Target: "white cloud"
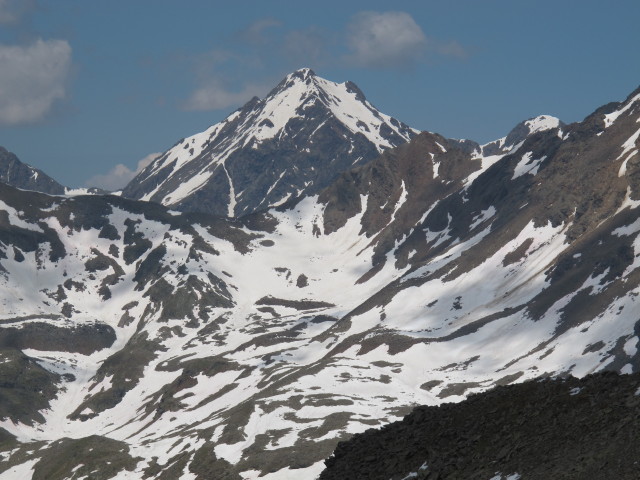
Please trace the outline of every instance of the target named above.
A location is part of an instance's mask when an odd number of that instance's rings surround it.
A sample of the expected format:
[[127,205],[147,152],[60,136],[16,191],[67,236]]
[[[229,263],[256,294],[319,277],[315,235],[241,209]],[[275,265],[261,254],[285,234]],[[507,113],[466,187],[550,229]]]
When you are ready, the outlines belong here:
[[240,32],[239,37],[240,38],[245,41],[252,44],[260,44],[265,42],[268,40],[267,36],[267,32],[272,29],[282,26],[282,22],[273,18],[262,18],[250,24],[247,28]]
[[238,90],[230,89],[225,82],[218,78],[212,77],[207,80],[201,87],[196,89],[185,102],[183,106],[184,110],[197,111],[216,110],[230,107],[245,103],[254,96],[258,96],[264,93],[265,87],[261,85],[250,83],[244,85]]
[[104,189],[104,190],[113,191],[123,188],[143,169],[159,156],[162,154],[160,153],[153,153],[146,156],[142,159],[138,161],[135,171],[130,169],[125,164],[117,164],[112,170],[105,174],[93,176],[85,182],[85,186],[90,187],[96,187]]
[[455,41],[451,41],[443,44],[439,44],[434,48],[439,54],[443,55],[456,57],[460,59],[465,59],[468,57],[468,53],[465,48]]
[[12,46],[0,45],[0,124],[15,125],[35,122],[44,118],[51,109],[55,101],[64,98],[66,94],[66,87],[71,67],[71,58],[72,50],[68,42],[61,40],[38,41],[28,46]]
[[188,111],[204,111],[224,109],[230,107],[235,107],[248,101],[254,96],[262,95],[268,90],[268,86],[245,80],[254,77],[249,73],[262,61],[250,55],[242,55],[227,49],[215,48],[206,52],[192,56],[190,61],[196,86],[187,99],[183,101],[181,107]]
[[189,62],[193,75],[194,87],[181,103],[181,108],[188,111],[220,110],[241,105],[254,96],[262,97],[275,84],[273,76],[269,71],[278,71],[283,76],[294,69],[302,67],[321,68],[325,66],[342,66],[372,68],[400,68],[409,67],[426,59],[429,54],[463,58],[467,55],[462,46],[455,42],[443,43],[427,37],[422,29],[408,13],[399,11],[383,12],[359,12],[352,17],[344,31],[329,31],[313,25],[297,30],[288,29],[281,21],[273,18],[259,19],[235,35],[233,44],[219,46],[209,51],[190,57]]
[[354,16],[348,27],[347,42],[350,52],[348,59],[360,66],[380,68],[407,66],[417,62],[424,54],[428,45],[427,38],[420,27],[409,14],[402,12],[360,12]]

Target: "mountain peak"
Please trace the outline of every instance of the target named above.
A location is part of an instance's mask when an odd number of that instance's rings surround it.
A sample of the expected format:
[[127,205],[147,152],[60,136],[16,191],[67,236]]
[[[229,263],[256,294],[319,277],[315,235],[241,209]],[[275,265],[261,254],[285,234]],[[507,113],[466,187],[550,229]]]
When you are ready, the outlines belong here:
[[529,129],[529,134],[537,133],[538,132],[553,129],[562,126],[563,124],[559,118],[553,116],[547,115],[539,115],[539,116],[531,118],[522,123]]
[[540,132],[564,127],[565,125],[561,120],[556,117],[549,115],[540,115],[528,119],[517,124],[506,136],[485,144],[480,147],[482,154],[486,156],[499,155],[504,155],[520,144],[530,136]]
[[311,68],[302,68],[289,74],[263,99],[253,99],[221,122],[200,133],[184,139],[145,168],[123,191],[123,195],[131,198],[155,201],[180,210],[194,210],[230,216],[237,216],[284,203],[289,199],[317,193],[341,172],[372,160],[385,150],[405,143],[419,132],[376,109],[353,82],[336,83],[317,76]]
[[313,70],[305,67],[294,71],[294,72],[287,74],[267,96],[265,100],[279,92],[287,91],[291,89],[297,89],[301,88],[313,91],[317,90],[318,85],[316,80],[319,78]]
[[554,116],[546,115],[540,115],[524,121],[515,126],[507,136],[504,144],[508,146],[513,146],[521,142],[530,135],[552,129],[561,127],[565,124]]
[[299,78],[303,80],[306,80],[311,77],[315,77],[316,75],[314,71],[312,69],[305,67],[306,68],[301,68],[295,71],[288,75],[289,78]]
[[253,136],[258,143],[279,135],[292,118],[302,118],[310,121],[310,116],[334,117],[354,135],[363,135],[375,146],[378,153],[405,142],[412,136],[418,132],[382,113],[369,103],[363,93],[356,84],[350,81],[338,83],[319,77],[309,68],[303,68],[290,74],[273,90],[264,99],[259,107],[257,122],[261,127]]

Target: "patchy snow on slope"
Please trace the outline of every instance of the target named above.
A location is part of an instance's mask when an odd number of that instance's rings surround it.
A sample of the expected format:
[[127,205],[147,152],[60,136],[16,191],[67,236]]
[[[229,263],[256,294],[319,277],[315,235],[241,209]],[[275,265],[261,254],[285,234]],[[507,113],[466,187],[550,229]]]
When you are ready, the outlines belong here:
[[[318,87],[328,94],[331,102],[328,106],[337,118],[343,123],[354,133],[361,133],[378,148],[379,152],[392,146],[387,139],[382,136],[380,131],[383,124],[401,137],[410,140],[395,124],[391,117],[375,109],[368,101],[359,99],[356,93],[348,89],[347,83],[335,83],[315,76]],[[413,133],[420,133],[414,129]]]
[[521,475],[517,473],[506,475],[503,474],[499,472],[497,472],[495,476],[488,480],[519,480],[521,479]]
[[636,107],[639,100],[640,102],[640,93],[634,97],[621,108],[609,114],[604,115],[605,128],[610,127],[619,117],[627,112],[631,109]]
[[536,175],[540,165],[540,164],[548,157],[544,156],[538,159],[532,159],[533,152],[526,152],[516,166],[513,174],[512,179],[515,179],[525,174]]
[[490,206],[490,207],[482,211],[476,216],[472,219],[472,223],[469,227],[470,231],[475,229],[479,225],[488,219],[493,217],[497,212],[494,206]]
[[20,464],[12,467],[5,471],[0,474],[0,480],[4,480],[27,479],[32,478],[34,466],[38,463],[38,459],[34,460],[30,460]]
[[543,131],[554,129],[559,127],[561,122],[558,118],[552,116],[544,115],[540,115],[524,122],[529,129],[531,134],[537,133]]
[[625,198],[615,214],[616,215],[625,209],[628,208],[634,209],[635,208],[640,207],[640,200],[632,200],[631,197],[631,188],[632,187],[628,186],[626,191]]
[[6,212],[8,220],[10,225],[20,228],[39,232],[43,232],[42,228],[36,224],[30,223],[22,219],[24,213],[18,211],[1,200],[0,201],[0,212]]
[[618,156],[617,160],[625,157],[623,161],[619,170],[618,176],[621,177],[626,174],[627,163],[634,155],[638,154],[638,151],[636,145],[640,136],[640,129],[639,129],[625,141],[622,146],[623,150],[621,154]]

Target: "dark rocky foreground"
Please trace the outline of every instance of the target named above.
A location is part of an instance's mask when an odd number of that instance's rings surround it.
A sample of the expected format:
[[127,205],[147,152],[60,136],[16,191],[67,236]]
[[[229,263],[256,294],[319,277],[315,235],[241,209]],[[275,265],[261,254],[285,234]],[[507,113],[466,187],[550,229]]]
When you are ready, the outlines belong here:
[[640,479],[640,374],[627,375],[605,372],[579,379],[573,378],[542,379],[497,388],[485,393],[474,395],[464,402],[433,407],[418,407],[401,421],[387,425],[379,430],[372,429],[338,444],[333,456],[326,460],[327,467],[319,480],[367,479],[396,480],[407,478],[480,480],[518,478],[525,480],[560,479],[585,480]]

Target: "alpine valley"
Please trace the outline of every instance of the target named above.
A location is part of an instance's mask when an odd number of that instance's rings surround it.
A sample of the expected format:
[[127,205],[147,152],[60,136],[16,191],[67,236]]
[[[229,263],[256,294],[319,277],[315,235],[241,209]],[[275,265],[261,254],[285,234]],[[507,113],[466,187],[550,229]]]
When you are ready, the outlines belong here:
[[[399,419],[421,405],[412,418],[431,418],[428,408],[448,402],[463,402],[469,395],[528,380],[571,375],[579,377],[606,370],[626,374],[640,371],[640,88],[622,102],[604,105],[581,122],[567,125],[548,115],[528,119],[502,138],[484,145],[417,131],[375,109],[353,83],[330,83],[304,68],[287,76],[265,99],[254,99],[222,122],[178,143],[145,168],[119,195],[66,195],[64,190],[39,192],[39,184],[0,185],[0,479],[315,479],[341,440]],[[432,452],[401,454],[386,478],[409,478],[438,456]],[[497,451],[494,472],[516,473],[501,463]],[[579,388],[577,379],[563,388]]]

